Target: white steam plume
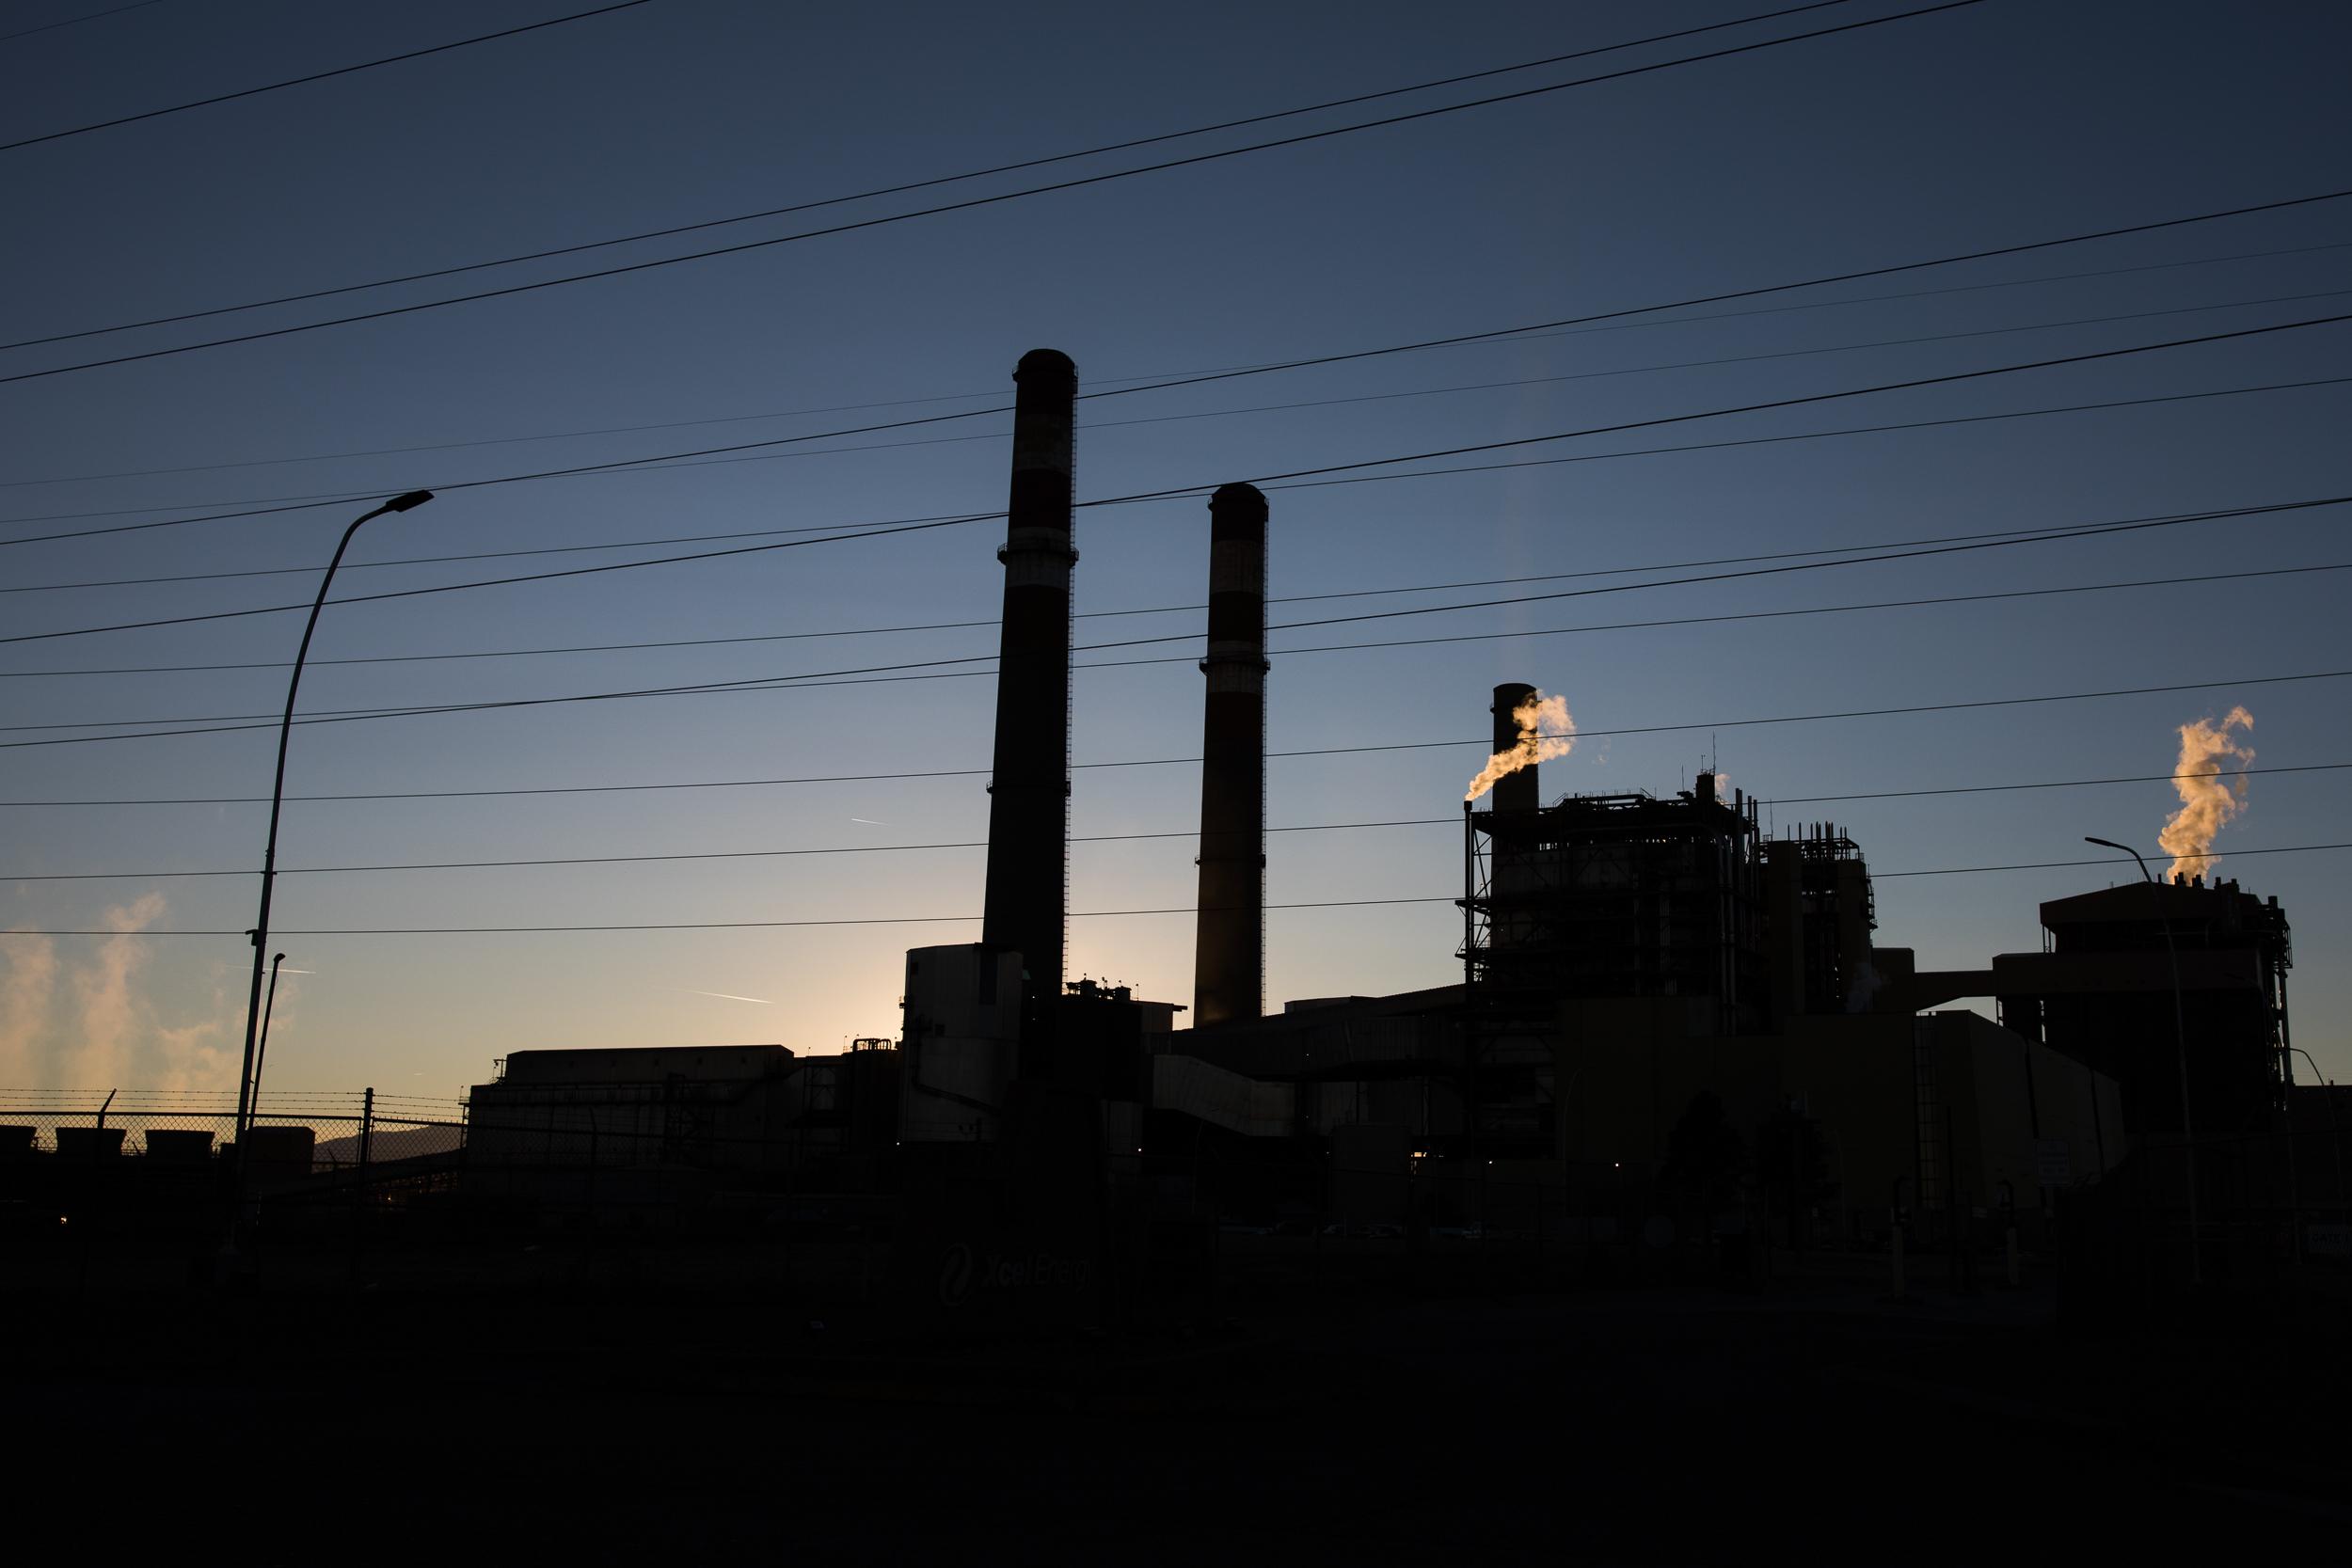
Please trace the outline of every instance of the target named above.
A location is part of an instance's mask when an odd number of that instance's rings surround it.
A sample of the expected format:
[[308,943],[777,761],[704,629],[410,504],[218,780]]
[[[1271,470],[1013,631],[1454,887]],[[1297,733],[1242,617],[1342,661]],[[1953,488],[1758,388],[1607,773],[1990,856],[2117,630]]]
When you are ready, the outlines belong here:
[[1526,767],[1568,755],[1574,745],[1575,726],[1562,695],[1544,696],[1538,691],[1514,708],[1512,716],[1518,728],[1518,742],[1509,750],[1494,753],[1465,792],[1465,800],[1474,800],[1492,788],[1498,781]]
[[2254,749],[2230,737],[2232,729],[2251,729],[2254,720],[2241,705],[2231,709],[2217,724],[2204,719],[2179,726],[2180,751],[2172,782],[2182,804],[2168,821],[2158,840],[2162,849],[2174,857],[2168,876],[2175,877],[2203,874],[2217,863],[2217,858],[2208,853],[2220,829],[2244,809],[2246,782],[2241,776],[2233,783],[2216,775],[2221,758],[2234,759],[2242,769],[2255,759]]

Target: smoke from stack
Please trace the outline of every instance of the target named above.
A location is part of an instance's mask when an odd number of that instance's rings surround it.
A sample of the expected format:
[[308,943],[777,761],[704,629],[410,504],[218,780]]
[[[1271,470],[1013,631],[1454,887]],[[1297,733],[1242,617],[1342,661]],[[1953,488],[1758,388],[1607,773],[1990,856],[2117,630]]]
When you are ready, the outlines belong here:
[[1210,586],[1206,656],[1200,666],[1206,679],[1194,1003],[1196,1027],[1263,1016],[1264,869],[1263,837],[1264,641],[1264,575],[1268,509],[1263,494],[1248,483],[1224,484],[1211,498]]
[[1512,682],[1494,688],[1494,753],[1466,790],[1465,800],[1474,800],[1492,787],[1496,792],[1495,810],[1534,810],[1538,803],[1539,789],[1536,765],[1568,755],[1573,747],[1575,725],[1562,695],[1543,696],[1536,688]]
[[2233,783],[2222,778],[2217,764],[2226,756],[2244,768],[2255,759],[2254,749],[2230,737],[2232,729],[2253,727],[2250,713],[2242,705],[2233,707],[2217,724],[2203,719],[2179,726],[2180,749],[2172,783],[2182,803],[2158,836],[2161,848],[2174,857],[2168,877],[2194,876],[2210,871],[2218,862],[2209,851],[2220,829],[2243,810],[2247,782],[2241,777]]
[[1072,571],[1078,555],[1073,546],[1074,362],[1058,352],[1040,348],[1024,356],[1018,367],[1007,541],[998,556],[1005,568],[982,942],[1022,953],[1031,999],[1052,999],[1061,991],[1066,924]]

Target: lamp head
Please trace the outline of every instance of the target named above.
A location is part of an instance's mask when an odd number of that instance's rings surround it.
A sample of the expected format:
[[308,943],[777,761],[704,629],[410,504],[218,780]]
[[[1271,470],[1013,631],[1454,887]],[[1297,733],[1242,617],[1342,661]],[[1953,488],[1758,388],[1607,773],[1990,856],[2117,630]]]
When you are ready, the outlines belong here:
[[428,490],[416,490],[400,495],[383,503],[383,510],[391,513],[405,513],[434,499],[434,493]]

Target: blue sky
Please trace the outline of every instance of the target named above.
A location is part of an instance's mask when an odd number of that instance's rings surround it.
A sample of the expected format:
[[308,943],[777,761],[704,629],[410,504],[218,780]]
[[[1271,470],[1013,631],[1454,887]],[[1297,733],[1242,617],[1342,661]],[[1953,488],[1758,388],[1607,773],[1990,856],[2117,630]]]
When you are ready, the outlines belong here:
[[[2347,185],[2338,70],[2352,26],[2336,7],[1991,2],[1943,15],[1179,170],[524,295],[0,387],[0,538],[411,488],[999,405],[1027,348],[1072,354],[1083,387],[1441,338],[2294,197]],[[661,0],[611,16],[0,155],[11,221],[0,325],[10,342],[781,206],[1390,87],[1745,14],[1727,5],[781,8],[723,0]],[[1546,771],[1549,790],[1677,789],[1710,755],[1775,818],[1844,823],[1881,873],[2083,858],[2085,832],[2153,846],[2173,800],[2163,783],[1810,804],[1795,798],[2165,773],[2180,723],[2247,705],[2259,768],[2348,763],[2345,682],[2245,683],[2344,667],[2342,511],[2318,510],[1995,550],[1277,633],[1274,647],[1506,632],[1441,645],[1279,654],[1269,685],[1274,751],[1478,738],[1497,680],[1563,692],[1582,729],[1696,728],[1592,738]],[[1497,453],[1592,460],[1272,492],[1271,589],[1278,597],[1618,568],[2259,504],[2343,493],[2343,387],[1642,456],[1627,452],[2344,375],[2352,331],[2339,325]],[[2352,203],[2329,204],[1673,315],[1086,404],[1079,440],[1080,499],[1238,480],[2343,313]],[[275,1085],[450,1094],[516,1048],[773,1040],[814,1053],[895,1030],[903,948],[976,936],[977,922],[695,931],[278,938],[292,970],[272,1042]],[[991,628],[871,632],[993,617],[995,523],[327,610],[302,692],[306,710],[565,694],[986,655]],[[294,735],[294,795],[748,780],[986,768],[993,685],[986,674],[316,725]],[[987,511],[1003,503],[1009,421],[1001,415],[666,468],[462,490],[362,531],[337,592],[379,592],[716,546],[412,564],[398,562]],[[820,784],[290,804],[283,866],[937,844],[984,836],[984,775]],[[280,878],[278,929],[872,919],[978,914],[979,849]],[[0,44],[4,141],[562,15],[552,5],[163,3]],[[248,952],[237,935],[8,938],[0,1076],[29,1086],[230,1084]],[[236,869],[259,863],[261,807],[0,807],[0,927],[242,930],[253,918],[250,876],[37,882],[40,874]],[[7,635],[305,601],[342,524],[366,502],[0,549],[0,587],[278,569],[287,575],[5,594]],[[297,640],[299,614],[0,645],[0,723],[25,726],[274,713],[284,671]],[[1202,600],[1208,531],[1200,498],[1080,512],[1079,641],[1198,632]],[[1457,911],[1436,902],[1274,913],[1269,999],[1440,984],[1456,974]],[[267,727],[7,751],[7,800],[267,794]],[[2113,879],[2100,868],[1882,879],[1880,939],[1949,968],[2038,944],[2035,904]],[[2332,1076],[2352,1076],[2341,852],[2225,861],[2295,922],[2295,1035]],[[1275,826],[1449,817],[1477,745],[1274,761]],[[1449,897],[1460,888],[1458,828],[1276,833],[1272,901]],[[1183,642],[1090,658],[1170,657],[1076,675],[1079,763],[1196,755],[1200,680]],[[1180,914],[1074,920],[1070,968],[1188,1002],[1190,919]],[[1073,911],[1182,908],[1193,900],[1191,845],[1161,838],[1073,847]],[[437,297],[442,282],[0,354],[0,375]],[[1072,810],[1077,835],[1184,832],[1198,815],[1194,768],[1082,768]],[[2338,843],[2347,772],[2258,774],[2221,849]],[[1932,607],[1548,636],[1578,626],[2280,569],[2289,575]],[[813,214],[473,276],[495,285],[813,227]],[[2191,682],[2208,690],[1806,724],[1734,721]],[[1576,587],[1565,582],[1274,606],[1279,622]],[[342,664],[401,656],[788,635],[725,646]],[[1907,8],[1869,1],[1713,37],[1735,42]],[[1500,79],[1503,89],[1606,70],[1607,60]],[[927,204],[908,196],[828,210],[852,219]],[[1035,173],[947,187],[949,199],[1041,182]],[[1175,144],[1179,154],[1264,139],[1263,129]],[[1396,101],[1416,109],[1500,89],[1472,86]],[[19,26],[78,14],[25,3]]]

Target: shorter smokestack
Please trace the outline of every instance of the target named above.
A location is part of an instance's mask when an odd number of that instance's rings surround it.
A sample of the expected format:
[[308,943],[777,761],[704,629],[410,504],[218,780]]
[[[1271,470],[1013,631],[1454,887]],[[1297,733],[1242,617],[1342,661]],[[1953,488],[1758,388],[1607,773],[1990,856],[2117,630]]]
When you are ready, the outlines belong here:
[[[1502,683],[1493,688],[1491,709],[1493,751],[1500,754],[1518,747],[1520,731],[1518,710],[1537,697],[1537,689],[1524,683]],[[1540,801],[1537,765],[1531,762],[1494,783],[1492,809],[1501,812],[1534,811]]]

